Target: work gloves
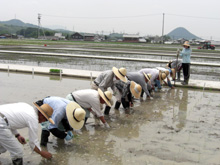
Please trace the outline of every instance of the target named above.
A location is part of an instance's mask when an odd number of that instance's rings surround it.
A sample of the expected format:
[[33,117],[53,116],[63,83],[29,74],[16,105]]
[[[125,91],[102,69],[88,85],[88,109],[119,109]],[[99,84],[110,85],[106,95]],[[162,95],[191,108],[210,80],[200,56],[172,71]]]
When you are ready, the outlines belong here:
[[73,139],[74,135],[73,135],[72,131],[68,131],[67,134],[67,136],[65,138],[66,141],[68,141],[72,139]]
[[106,122],[104,124],[105,128],[110,128],[109,124]]

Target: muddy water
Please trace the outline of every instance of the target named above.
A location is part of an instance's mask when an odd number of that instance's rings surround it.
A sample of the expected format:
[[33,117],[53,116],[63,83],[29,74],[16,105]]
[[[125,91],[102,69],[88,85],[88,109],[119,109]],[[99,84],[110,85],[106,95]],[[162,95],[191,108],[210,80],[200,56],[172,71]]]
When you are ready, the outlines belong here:
[[[51,135],[48,148],[42,148],[48,150],[53,153],[53,159],[50,161],[43,159],[36,153],[31,153],[30,149],[28,145],[24,145],[24,160],[25,164],[32,164],[36,165],[41,164],[78,164],[82,165],[86,164],[127,165],[133,164],[142,165],[150,164],[155,165],[191,165],[200,164],[204,165],[211,164],[220,164],[220,147],[219,143],[220,137],[220,104],[219,100],[220,92],[186,89],[178,88],[171,90],[165,87],[162,91],[155,93],[153,100],[135,100],[135,107],[126,112],[122,109],[116,111],[112,108],[110,112],[110,116],[105,118],[111,127],[108,131],[100,123],[93,119],[93,117],[89,118],[88,123],[80,132],[74,132],[75,138],[70,142],[66,142],[58,139]],[[0,104],[22,101],[26,102],[30,104],[35,101],[49,95],[54,95],[64,97],[70,92],[79,89],[89,88],[90,81],[83,79],[74,79],[64,78],[61,80],[57,77],[40,76],[27,74],[20,74],[0,72]],[[8,165],[11,161],[8,152],[0,155],[0,162]],[[28,139],[27,129],[23,129],[19,131]],[[39,131],[39,139],[40,137],[40,129]]]

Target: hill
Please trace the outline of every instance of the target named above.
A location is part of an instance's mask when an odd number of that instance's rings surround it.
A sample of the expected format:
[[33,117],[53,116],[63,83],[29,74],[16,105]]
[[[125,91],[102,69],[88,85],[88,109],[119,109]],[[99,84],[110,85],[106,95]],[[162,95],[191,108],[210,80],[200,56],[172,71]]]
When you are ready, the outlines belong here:
[[[13,20],[5,21],[0,21],[0,34],[14,34],[18,33],[16,34],[25,35],[22,33],[25,33],[31,29],[33,30],[31,31],[37,31],[38,27],[39,26],[28,23],[25,23],[20,20],[16,19],[11,19]],[[48,28],[43,27],[43,28],[45,32],[47,31],[51,33],[49,34],[55,34],[53,33],[60,32],[64,34],[62,35],[66,35],[73,32],[71,31],[70,31],[62,29],[58,29],[52,30]],[[46,36],[48,34],[47,32]],[[29,37],[31,37],[30,35]],[[34,37],[33,35],[32,37]],[[35,35],[36,37],[36,34]]]
[[11,19],[13,20],[5,21],[0,21],[1,24],[10,25],[24,27],[31,27],[36,28],[39,26],[27,23],[25,23],[17,19]]
[[179,27],[175,29],[166,35],[169,36],[171,39],[176,40],[182,38],[189,40],[196,39],[202,39],[193,34],[189,32],[189,31],[182,27]]

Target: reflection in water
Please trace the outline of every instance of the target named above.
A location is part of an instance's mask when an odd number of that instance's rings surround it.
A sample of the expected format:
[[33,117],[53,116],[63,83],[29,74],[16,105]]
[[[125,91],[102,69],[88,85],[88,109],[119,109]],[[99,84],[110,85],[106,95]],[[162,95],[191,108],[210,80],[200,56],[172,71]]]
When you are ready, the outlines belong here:
[[181,130],[185,125],[187,112],[188,98],[188,92],[187,90],[183,90],[182,92],[182,96],[181,97],[179,93],[180,102],[179,105],[178,117],[178,121],[179,123],[175,126]]
[[[141,101],[134,101],[134,107],[127,112],[121,109],[117,112],[113,108],[110,112],[110,116],[106,119],[111,127],[110,129],[106,129],[102,126],[98,125],[93,118],[89,118],[88,122],[81,133],[74,132],[75,138],[70,142],[66,142],[50,135],[50,142],[47,149],[53,153],[54,157],[50,162],[35,154],[30,155],[30,150],[28,146],[24,144],[25,164],[68,164],[66,165],[77,164],[83,165],[89,164],[106,165],[153,164],[164,164],[168,165],[173,164],[217,164],[220,162],[218,145],[219,141],[219,128],[220,124],[219,115],[219,92],[215,92],[205,91],[203,96],[203,91],[183,88],[174,88],[176,89],[163,88],[160,92],[155,92],[153,101],[145,98]],[[65,97],[68,92],[83,89],[87,89],[91,81],[83,79],[73,79],[64,77],[59,81],[53,79],[53,77],[35,75],[33,79],[31,74],[26,74],[10,73],[9,78],[6,72],[0,72],[0,104],[23,101],[32,104],[33,100],[37,100],[47,96],[56,96]],[[3,164],[9,164],[10,156],[2,153],[0,161]],[[20,130],[20,133],[26,135],[27,131]],[[198,154],[200,158],[198,161]]]

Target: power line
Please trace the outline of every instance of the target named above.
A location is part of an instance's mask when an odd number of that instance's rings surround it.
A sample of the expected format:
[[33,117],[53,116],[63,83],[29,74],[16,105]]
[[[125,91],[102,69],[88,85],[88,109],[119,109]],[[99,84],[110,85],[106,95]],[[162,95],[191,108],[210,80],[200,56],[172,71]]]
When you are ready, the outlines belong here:
[[194,16],[185,15],[181,15],[175,14],[166,13],[166,15],[174,16],[183,17],[193,18],[206,19],[211,19],[220,20],[220,18],[204,17]]
[[46,17],[53,17],[68,18],[83,19],[113,19],[128,18],[133,18],[142,17],[146,17],[160,15],[162,14],[148,14],[146,15],[139,15],[129,16],[125,16],[111,17],[79,17],[65,16],[61,16],[55,15],[57,16],[53,15],[43,15]]
[[[71,18],[78,19],[117,19],[128,18],[132,18],[145,17],[154,16],[161,15],[161,13],[156,13],[154,14],[148,14],[128,16],[124,16],[110,17],[81,17],[65,16],[54,15],[40,14],[43,15],[45,17],[50,17],[69,18],[73,19]],[[181,17],[195,18],[204,19],[209,19],[220,20],[220,18],[208,17],[193,16],[185,15],[174,14],[170,13],[166,13],[166,15]]]

